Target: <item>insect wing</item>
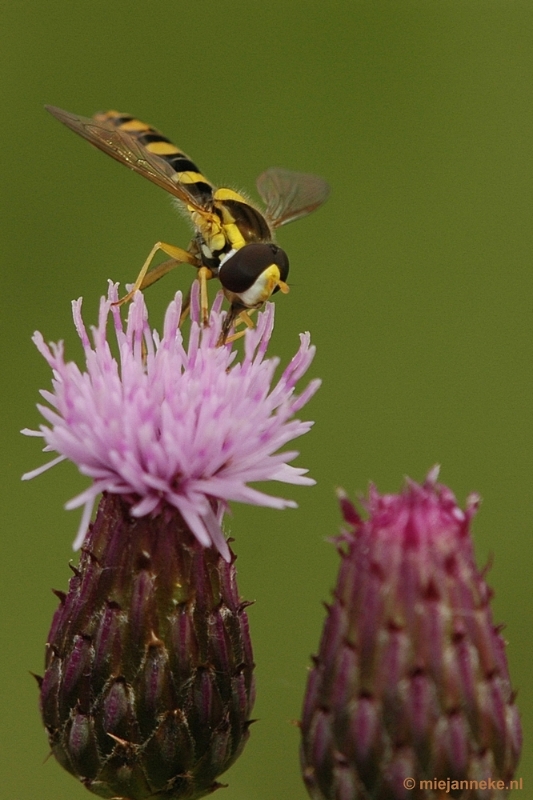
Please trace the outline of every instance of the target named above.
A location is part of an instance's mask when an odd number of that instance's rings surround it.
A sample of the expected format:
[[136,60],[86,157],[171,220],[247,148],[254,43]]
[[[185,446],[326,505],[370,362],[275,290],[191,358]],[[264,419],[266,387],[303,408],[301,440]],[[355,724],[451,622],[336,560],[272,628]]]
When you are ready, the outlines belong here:
[[310,213],[325,202],[330,192],[330,187],[325,180],[315,175],[296,172],[280,168],[269,168],[259,176],[256,182],[258,191],[266,206],[265,215],[271,226],[275,228],[304,216]]
[[163,158],[151,153],[131,135],[119,129],[110,121],[101,116],[97,119],[79,116],[52,106],[45,106],[50,113],[65,125],[101,150],[170,193],[186,204],[199,211],[204,211],[210,194],[199,197],[192,193],[196,184],[191,183],[189,188],[179,178],[179,173]]

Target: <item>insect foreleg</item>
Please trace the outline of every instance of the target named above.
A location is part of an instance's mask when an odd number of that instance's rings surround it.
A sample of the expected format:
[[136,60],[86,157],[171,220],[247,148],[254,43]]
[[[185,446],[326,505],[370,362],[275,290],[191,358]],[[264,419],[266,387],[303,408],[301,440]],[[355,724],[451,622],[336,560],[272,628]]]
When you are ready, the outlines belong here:
[[[183,249],[163,242],[157,242],[150,252],[142,267],[131,291],[125,296],[119,300],[117,304],[121,305],[131,300],[135,292],[143,289],[155,282],[170,270],[182,263],[188,263],[198,268],[198,262],[195,256]],[[160,250],[171,257],[171,262],[168,261],[150,270],[150,265],[158,251]]]
[[243,323],[246,327],[250,329],[254,327],[254,323],[250,315],[257,309],[249,309],[248,311],[244,310],[241,311],[237,319],[236,318],[235,326],[241,323]]
[[[245,335],[246,328],[254,328],[254,323],[250,316],[256,309],[245,309],[241,305],[233,303],[230,308],[223,323],[222,330],[217,346],[221,346],[228,342],[233,342]],[[230,330],[241,323],[245,325],[245,329],[234,333],[230,336]]]
[[[198,271],[198,279],[200,283],[200,302],[202,323],[205,327],[208,323],[208,306],[207,281],[214,277],[213,271],[203,265]],[[184,299],[182,305],[182,311],[180,316],[179,327],[181,327],[189,315],[191,302],[191,298],[192,286]]]
[[201,316],[202,322],[204,326],[207,326],[209,321],[208,299],[207,286],[207,281],[213,278],[213,272],[208,267],[202,266],[198,271],[198,278],[200,282],[200,294]]

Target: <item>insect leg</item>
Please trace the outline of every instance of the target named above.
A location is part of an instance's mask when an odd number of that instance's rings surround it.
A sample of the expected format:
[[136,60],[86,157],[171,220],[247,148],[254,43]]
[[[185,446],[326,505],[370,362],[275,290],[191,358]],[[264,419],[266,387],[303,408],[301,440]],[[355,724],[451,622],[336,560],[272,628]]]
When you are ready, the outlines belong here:
[[241,323],[245,324],[246,328],[254,328],[254,323],[251,318],[250,313],[254,313],[255,309],[249,309],[248,311],[244,310],[241,311],[235,323],[235,326]]
[[[250,309],[248,310],[242,310],[235,319],[233,326],[234,332],[230,335],[226,334],[224,340],[221,335],[218,346],[236,341],[244,336],[247,329],[250,329],[254,327],[254,323],[250,315],[253,314],[256,309]],[[244,323],[245,328],[239,331],[236,330],[237,326]]]
[[165,261],[148,271],[139,289],[143,291],[154,283],[158,281],[169,272],[178,266],[182,265],[184,262],[173,258]]
[[[130,301],[137,290],[145,288],[150,285],[179,263],[188,263],[198,268],[198,262],[194,255],[181,248],[162,242],[157,242],[150,252],[142,267],[131,291],[117,302],[118,306]],[[151,263],[156,254],[160,250],[170,256],[175,263],[173,266],[168,266],[159,273],[158,272],[159,266],[150,271]],[[150,280],[151,273],[155,273],[155,277]],[[163,267],[170,262],[165,262],[159,267]]]
[[208,325],[209,318],[208,307],[207,281],[213,277],[213,272],[208,267],[202,266],[198,271],[198,278],[200,282],[200,293],[201,315],[202,322],[204,326]]
[[[212,270],[206,267],[200,267],[198,271],[198,279],[200,283],[200,303],[202,324],[207,327],[208,324],[208,308],[207,281],[214,277]],[[182,311],[180,316],[179,327],[181,327],[189,314],[190,310],[192,287],[192,285],[182,303]]]
[[232,303],[223,323],[221,334],[218,342],[218,346],[222,346],[228,341],[234,341],[244,335],[244,330],[229,337],[230,330],[240,321],[244,322],[249,327],[253,327],[253,322],[241,304]]

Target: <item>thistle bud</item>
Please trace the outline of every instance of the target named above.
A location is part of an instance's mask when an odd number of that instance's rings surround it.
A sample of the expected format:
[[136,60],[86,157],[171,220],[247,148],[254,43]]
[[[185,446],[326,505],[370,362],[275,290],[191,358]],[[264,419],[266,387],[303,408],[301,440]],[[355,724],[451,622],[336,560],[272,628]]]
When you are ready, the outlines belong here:
[[204,548],[187,528],[178,512],[136,519],[129,516],[127,504],[117,495],[105,494],[85,542],[78,567],[54,617],[47,644],[46,671],[41,682],[41,710],[53,754],[64,767],[99,797],[141,800],[154,797],[167,800],[200,798],[217,788],[216,778],[234,762],[248,738],[249,716],[254,697],[253,662],[245,605],[238,596],[233,559],[228,563],[214,548]]
[[337,540],[341,563],[336,587],[324,627],[319,652],[309,676],[303,710],[301,758],[304,780],[312,800],[431,800],[447,796],[468,800],[495,800],[505,797],[521,751],[521,728],[508,673],[504,642],[492,619],[490,606],[491,592],[475,562],[469,527],[479,500],[472,495],[463,513],[449,488],[436,484],[437,472],[433,470],[423,485],[408,482],[401,494],[380,496],[372,487],[367,505],[368,519],[363,520],[345,496],[340,494],[341,508],[348,527]]

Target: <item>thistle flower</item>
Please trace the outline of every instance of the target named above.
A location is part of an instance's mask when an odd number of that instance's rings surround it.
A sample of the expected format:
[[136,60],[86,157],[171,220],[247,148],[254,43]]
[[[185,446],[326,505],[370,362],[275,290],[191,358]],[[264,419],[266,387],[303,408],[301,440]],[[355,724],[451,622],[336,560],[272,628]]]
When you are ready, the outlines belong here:
[[[220,526],[230,499],[282,508],[295,504],[249,488],[248,481],[274,479],[288,483],[313,484],[303,471],[288,465],[296,452],[277,453],[280,447],[309,429],[310,424],[292,418],[319,386],[315,380],[298,396],[294,386],[310,364],[314,351],[304,334],[299,351],[274,385],[273,378],[278,360],[264,358],[273,323],[273,306],[259,316],[257,328],[246,333],[242,361],[230,344],[217,348],[224,317],[217,300],[207,328],[200,328],[197,289],[192,294],[193,317],[187,350],[178,327],[182,303],[179,293],[167,311],[162,339],[149,330],[143,297],[139,293],[131,305],[125,330],[116,305],[117,287],[111,285],[107,299],[102,299],[98,327],[92,331],[93,347],[81,318],[81,302],[74,303],[74,320],[86,354],[86,372],[65,361],[62,344],[47,347],[39,333],[33,339],[54,371],[53,392],[42,392],[50,407],[38,406],[48,424],[29,434],[44,436],[47,449],[60,454],[48,467],[68,457],[94,482],[68,507],[86,506],[76,543],[83,551],[67,593],[56,592],[60,600],[48,637],[45,675],[39,679],[41,711],[53,753],[59,762],[97,796],[119,800],[196,800],[220,786],[215,779],[235,761],[247,739],[254,696],[253,659],[245,605],[237,591],[233,556]],[[120,359],[114,359],[106,337],[106,323],[112,314]],[[96,495],[103,491],[95,521],[86,529]]]
[[[199,327],[198,286],[195,282],[191,300],[192,326],[187,350],[178,326],[182,303],[179,291],[165,314],[163,338],[150,331],[143,296],[138,292],[131,306],[125,331],[116,302],[118,298],[117,285],[110,285],[108,298],[101,301],[98,327],[93,330],[93,348],[81,317],[81,299],[73,303],[74,322],[85,352],[87,371],[83,373],[73,362],[65,363],[63,343],[47,347],[40,333],[34,333],[33,341],[54,371],[53,390],[40,392],[52,408],[38,404],[38,409],[50,426],[42,425],[39,431],[23,430],[24,434],[45,437],[45,450],[60,453],[54,460],[22,477],[28,480],[67,458],[94,481],[88,489],[68,502],[66,508],[85,507],[74,547],[79,548],[83,542],[96,497],[103,491],[119,495],[129,503],[129,513],[137,518],[176,508],[201,545],[214,545],[227,561],[230,554],[219,524],[230,500],[278,508],[295,507],[295,502],[267,495],[248,486],[248,482],[274,480],[287,483],[313,485],[305,470],[288,465],[299,453],[276,451],[311,428],[312,423],[292,419],[321,384],[316,379],[298,396],[294,387],[312,362],[315,348],[309,344],[309,334],[302,334],[299,350],[274,386],[273,378],[280,359],[264,357],[273,328],[274,306],[270,303],[259,316],[256,328],[246,332],[244,359],[239,363],[231,345],[217,347],[225,315],[220,312],[222,294],[215,300],[208,328]],[[106,323],[112,313],[120,360],[113,358],[106,336]]]
[[409,481],[400,495],[381,495],[372,487],[367,505],[368,519],[363,521],[344,494],[340,494],[341,507],[348,529],[337,539],[341,562],[334,598],[328,612],[318,654],[309,676],[303,710],[301,759],[304,780],[312,800],[430,800],[448,796],[467,800],[494,800],[506,797],[509,782],[517,765],[521,744],[521,728],[508,673],[503,640],[493,622],[490,606],[491,591],[476,566],[469,527],[478,505],[478,497],[471,496],[463,513],[449,488],[436,483],[438,470],[431,471],[423,486]]

